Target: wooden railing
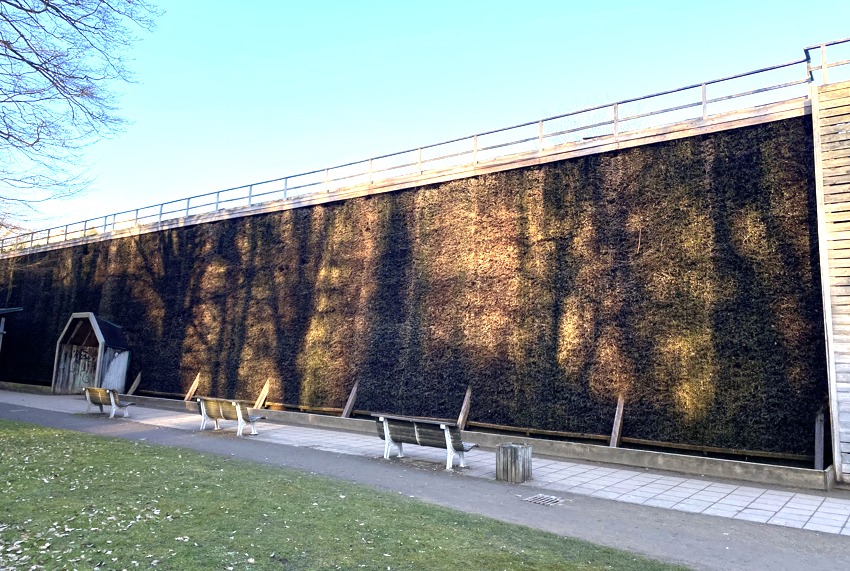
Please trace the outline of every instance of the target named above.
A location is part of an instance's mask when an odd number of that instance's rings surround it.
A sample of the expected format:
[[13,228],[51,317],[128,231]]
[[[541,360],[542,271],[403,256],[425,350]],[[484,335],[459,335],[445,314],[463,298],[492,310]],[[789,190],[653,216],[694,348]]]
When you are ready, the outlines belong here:
[[545,151],[604,137],[616,139],[627,134],[690,120],[703,121],[720,114],[806,97],[809,83],[824,83],[850,71],[850,58],[827,61],[827,51],[850,55],[850,38],[805,48],[802,59],[640,97],[593,107],[351,163],[193,196],[0,239],[0,253],[44,246],[94,236],[101,236],[197,215],[291,199],[319,192],[329,193],[352,187],[382,185],[392,180],[433,174],[461,167],[474,169],[480,165]]

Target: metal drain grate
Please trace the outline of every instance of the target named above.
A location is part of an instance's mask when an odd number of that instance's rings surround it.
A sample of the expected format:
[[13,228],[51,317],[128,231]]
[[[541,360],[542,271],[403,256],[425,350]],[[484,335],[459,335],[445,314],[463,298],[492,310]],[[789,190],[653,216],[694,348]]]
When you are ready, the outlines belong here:
[[538,494],[533,496],[526,498],[522,501],[525,501],[540,505],[544,505],[548,506],[561,504],[563,502],[563,498],[552,496],[545,495],[541,494]]

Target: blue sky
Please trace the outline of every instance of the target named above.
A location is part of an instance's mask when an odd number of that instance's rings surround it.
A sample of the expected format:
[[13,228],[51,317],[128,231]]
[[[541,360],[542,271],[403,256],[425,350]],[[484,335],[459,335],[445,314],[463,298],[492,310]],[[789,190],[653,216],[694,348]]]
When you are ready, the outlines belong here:
[[165,12],[153,33],[145,34],[131,54],[136,83],[119,87],[121,112],[130,122],[122,135],[93,145],[86,156],[94,184],[88,193],[45,207],[46,218],[31,224],[38,227],[69,222],[365,158],[754,69],[800,58],[804,46],[850,36],[850,2],[825,0],[810,8],[802,2],[496,2],[321,2],[186,0],[158,3]]

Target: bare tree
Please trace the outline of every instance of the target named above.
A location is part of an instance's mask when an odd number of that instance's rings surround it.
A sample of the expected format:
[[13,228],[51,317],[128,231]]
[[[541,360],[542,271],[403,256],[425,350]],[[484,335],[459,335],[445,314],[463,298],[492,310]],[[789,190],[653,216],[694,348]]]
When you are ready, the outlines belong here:
[[80,160],[82,148],[98,139],[115,134],[123,123],[116,111],[114,85],[132,79],[125,65],[127,50],[136,41],[136,31],[152,29],[156,8],[145,0],[0,0],[0,227],[9,225],[39,202],[79,192],[88,181]]

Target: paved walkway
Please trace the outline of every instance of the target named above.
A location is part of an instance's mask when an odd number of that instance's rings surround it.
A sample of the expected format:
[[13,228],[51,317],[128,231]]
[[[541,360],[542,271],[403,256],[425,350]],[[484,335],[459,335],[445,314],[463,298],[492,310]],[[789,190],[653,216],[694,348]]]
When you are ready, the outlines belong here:
[[[739,520],[745,520],[850,537],[850,493],[799,492],[691,478],[647,470],[625,469],[610,466],[533,457],[533,481],[519,487],[541,488],[554,495],[565,493]],[[254,440],[377,459],[383,455],[383,443],[377,436],[261,421],[257,423],[259,435],[249,437]],[[0,402],[40,409],[71,413],[84,413],[88,408],[83,397],[38,395],[0,390]],[[144,407],[133,407],[130,414],[134,422],[195,432],[199,429],[200,416]],[[468,469],[454,469],[467,477],[495,480],[495,453],[486,450],[474,449],[466,454]],[[409,445],[404,449],[409,462],[430,465],[437,470],[445,465],[445,451]],[[224,432],[235,432],[235,422],[223,422]]]

